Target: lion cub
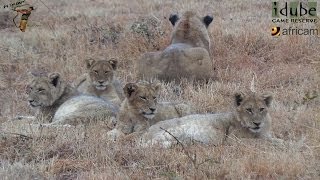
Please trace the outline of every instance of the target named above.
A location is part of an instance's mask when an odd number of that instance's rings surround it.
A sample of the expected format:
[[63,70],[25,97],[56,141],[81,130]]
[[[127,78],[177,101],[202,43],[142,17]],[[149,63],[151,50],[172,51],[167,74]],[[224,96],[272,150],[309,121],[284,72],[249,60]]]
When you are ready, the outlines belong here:
[[156,102],[159,94],[160,84],[152,83],[141,81],[137,83],[130,83],[126,84],[123,90],[126,97],[121,106],[120,111],[117,118],[117,123],[115,129],[109,132],[109,133],[114,139],[122,135],[127,135],[136,132],[143,132],[147,130],[150,126],[160,121],[173,118],[180,117],[191,114],[191,108],[188,104],[165,102]]
[[[276,138],[272,138],[271,133],[271,118],[269,114],[269,109],[272,99],[272,95],[266,94],[248,93],[250,94],[236,93],[234,101],[236,106],[233,112],[217,114],[198,114],[186,116],[181,118],[177,118],[160,122],[150,127],[146,133],[142,137],[142,142],[147,145],[159,143],[166,147],[170,147],[172,143],[176,143],[173,136],[183,143],[189,143],[193,140],[197,142],[201,142],[207,144],[211,144],[218,145],[224,143],[226,139],[230,140],[240,138],[259,138],[271,140],[276,140]],[[168,132],[172,134],[171,136]]]
[[169,81],[175,80],[178,81],[182,78],[187,78],[193,80],[207,80],[213,77],[213,61],[210,54],[210,40],[207,29],[214,18],[208,15],[201,18],[197,13],[191,11],[187,11],[180,17],[177,15],[171,15],[169,19],[174,28],[171,37],[171,43],[167,48],[162,51],[156,52],[150,52],[146,53],[136,62],[135,67],[137,70],[139,78],[158,78],[162,80]]
[[56,73],[52,73],[47,76],[43,75],[39,76],[35,76],[31,82],[27,85],[27,89],[28,99],[29,105],[37,110],[36,117],[38,119],[44,119],[48,121],[52,124],[64,124],[75,125],[89,122],[92,119],[99,118],[104,119],[115,116],[117,108],[112,105],[112,103],[108,102],[96,97],[83,95],[78,95],[78,92],[73,88],[65,83],[61,78],[60,74]]
[[124,98],[122,90],[120,81],[115,77],[115,71],[117,68],[117,63],[118,63],[116,59],[113,58],[109,60],[98,60],[90,59],[86,60],[87,73],[81,76],[74,84],[78,91],[82,93],[99,97],[110,101],[116,105],[119,106]]

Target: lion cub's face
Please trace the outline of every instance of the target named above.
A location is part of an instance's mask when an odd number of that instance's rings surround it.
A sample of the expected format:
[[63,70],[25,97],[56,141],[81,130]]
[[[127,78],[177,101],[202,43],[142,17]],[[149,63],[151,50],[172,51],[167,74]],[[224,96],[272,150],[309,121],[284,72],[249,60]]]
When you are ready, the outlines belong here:
[[245,94],[241,93],[237,93],[235,96],[236,108],[237,113],[243,127],[247,128],[252,132],[256,133],[260,132],[263,127],[265,126],[268,116],[268,109],[270,106],[272,100],[272,96],[268,94],[265,94],[259,95],[255,93]]
[[124,88],[124,92],[128,100],[128,102],[131,108],[136,112],[133,113],[139,114],[148,119],[152,119],[154,117],[157,110],[157,98],[159,94],[160,85],[158,84],[151,83],[145,82],[141,82],[137,83],[128,83]]
[[60,93],[64,86],[64,85],[60,79],[60,75],[57,73],[53,73],[48,76],[33,77],[35,78],[27,85],[27,87],[28,101],[30,106],[33,107],[44,107],[53,105],[54,102],[58,99],[61,94]]
[[87,69],[93,86],[98,90],[105,90],[109,84],[111,84],[113,80],[116,68],[117,68],[117,60],[113,59],[106,61],[108,60],[99,60],[97,61],[92,59],[88,59],[86,63],[87,65]]

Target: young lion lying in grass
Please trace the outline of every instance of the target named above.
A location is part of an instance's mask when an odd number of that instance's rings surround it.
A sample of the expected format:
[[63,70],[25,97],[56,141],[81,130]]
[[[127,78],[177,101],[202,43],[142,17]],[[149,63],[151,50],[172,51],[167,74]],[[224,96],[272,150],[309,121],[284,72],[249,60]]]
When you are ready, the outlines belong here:
[[75,86],[79,92],[90,95],[95,96],[111,101],[114,105],[119,106],[123,100],[124,97],[120,81],[116,77],[116,72],[118,61],[113,58],[107,60],[100,60],[90,59],[86,60],[87,73],[81,76],[74,82]]
[[73,127],[70,125],[89,125],[91,122],[96,123],[96,121],[103,121],[103,124],[111,124],[116,115],[118,109],[109,102],[96,97],[83,95],[79,95],[77,91],[63,81],[59,73],[52,73],[48,75],[37,75],[33,77],[31,82],[27,86],[28,101],[30,106],[37,111],[35,116],[19,116],[13,120],[9,120],[1,124],[0,128],[0,132],[9,135],[19,134],[30,137],[49,136],[61,134],[65,135],[70,134],[72,137],[72,133],[82,134],[83,129],[75,126]]
[[117,118],[117,123],[115,129],[107,133],[114,139],[116,139],[120,136],[127,135],[132,133],[137,132],[141,133],[145,131],[152,125],[160,121],[173,118],[180,117],[191,114],[191,108],[188,104],[165,102],[156,102],[159,95],[160,84],[151,83],[143,81],[136,83],[128,83],[124,88],[124,93],[126,97],[121,106],[120,111]]
[[233,112],[217,114],[202,114],[189,115],[181,118],[177,118],[160,122],[150,127],[147,132],[142,137],[142,143],[145,145],[155,144],[159,143],[167,148],[173,144],[171,143],[177,143],[175,137],[182,143],[189,143],[192,141],[201,142],[207,144],[211,144],[218,145],[224,143],[227,139],[238,138],[256,138],[267,139],[272,141],[277,139],[271,137],[271,118],[269,114],[269,108],[272,100],[272,96],[267,94],[247,93],[249,94],[237,93],[235,96],[235,104],[236,106]]
[[52,124],[67,124],[71,125],[84,124],[88,123],[90,120],[98,118],[111,117],[116,115],[117,109],[109,102],[96,97],[91,96],[79,95],[75,89],[68,85],[62,80],[61,76],[57,73],[52,73],[47,76],[34,77],[32,81],[27,85],[28,101],[30,106],[38,110],[36,114],[37,119],[45,119]]

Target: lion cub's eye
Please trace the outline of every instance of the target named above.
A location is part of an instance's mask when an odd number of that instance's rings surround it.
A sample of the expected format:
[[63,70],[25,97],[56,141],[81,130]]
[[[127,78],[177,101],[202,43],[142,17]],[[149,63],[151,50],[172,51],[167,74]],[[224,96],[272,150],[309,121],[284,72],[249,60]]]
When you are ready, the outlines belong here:
[[158,98],[154,96],[153,99],[154,100],[156,100]]
[[98,71],[94,70],[94,73],[97,74],[98,74]]
[[39,87],[38,92],[42,92],[46,89],[41,88],[40,89]]
[[247,108],[246,111],[251,114],[252,113],[252,109],[251,108]]
[[147,98],[143,96],[140,96],[141,99],[146,100],[147,100]]
[[264,108],[260,108],[260,112],[264,111],[266,109]]
[[106,74],[110,73],[110,71],[105,71],[105,75]]

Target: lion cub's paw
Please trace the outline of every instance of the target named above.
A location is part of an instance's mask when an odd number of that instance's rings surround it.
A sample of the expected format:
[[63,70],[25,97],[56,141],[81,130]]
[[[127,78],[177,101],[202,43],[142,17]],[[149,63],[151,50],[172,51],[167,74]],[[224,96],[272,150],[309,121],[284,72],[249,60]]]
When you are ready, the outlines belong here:
[[177,111],[181,117],[184,116],[191,114],[193,111],[190,105],[184,104],[183,103],[175,105],[175,107]]
[[274,137],[268,139],[271,144],[278,147],[283,147],[285,145],[285,141],[281,139],[277,138],[272,138]]
[[121,131],[117,129],[114,129],[110,131],[107,133],[107,139],[110,141],[116,141],[120,138],[124,136],[124,135]]

